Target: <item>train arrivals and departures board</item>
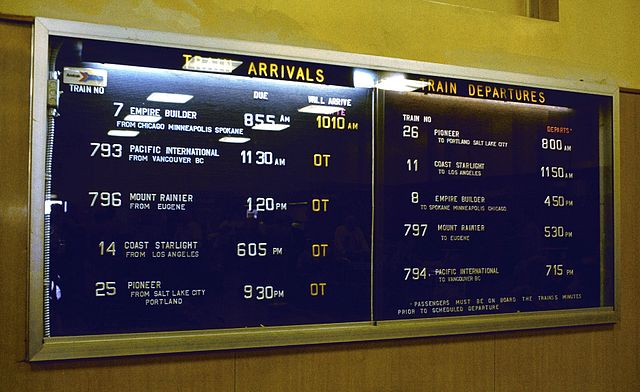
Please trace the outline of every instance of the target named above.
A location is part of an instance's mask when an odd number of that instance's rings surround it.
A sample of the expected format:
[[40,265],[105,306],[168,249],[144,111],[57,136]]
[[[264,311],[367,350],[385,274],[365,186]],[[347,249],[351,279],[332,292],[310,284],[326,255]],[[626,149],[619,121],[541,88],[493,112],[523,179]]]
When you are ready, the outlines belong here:
[[[43,342],[99,335],[105,339],[91,343],[78,356],[176,351],[189,330],[212,334],[216,349],[316,342],[379,339],[440,334],[429,329],[430,320],[466,320],[531,316],[534,322],[517,324],[515,328],[614,322],[614,142],[616,96],[612,93],[568,88],[566,83],[529,83],[526,78],[485,78],[480,70],[448,75],[411,62],[404,71],[400,60],[326,53],[262,51],[217,49],[186,49],[179,43],[137,42],[121,31],[117,41],[95,34],[89,39],[67,34],[47,36],[48,93],[42,174],[33,177],[34,190],[42,182],[44,216],[33,224],[42,226],[42,284],[32,285],[32,296],[42,298],[41,311],[29,313],[41,325]],[[157,349],[135,336],[162,334],[168,346]],[[110,338],[140,345],[130,351],[110,348]],[[454,332],[495,330],[479,321],[475,327]],[[212,346],[205,342],[189,346],[188,350],[205,350]],[[45,358],[75,357],[62,350]],[[562,314],[564,324],[544,317]],[[273,333],[260,341],[259,333]]]

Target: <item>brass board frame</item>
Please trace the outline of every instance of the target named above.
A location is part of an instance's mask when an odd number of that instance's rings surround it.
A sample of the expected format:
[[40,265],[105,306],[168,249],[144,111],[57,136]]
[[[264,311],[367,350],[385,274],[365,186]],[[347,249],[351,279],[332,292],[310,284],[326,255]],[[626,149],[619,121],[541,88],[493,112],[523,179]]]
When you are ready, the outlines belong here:
[[[619,102],[618,87],[607,84],[588,83],[580,80],[563,80],[536,76],[341,52],[134,29],[42,18],[36,18],[34,24],[31,71],[32,75],[30,180],[29,303],[28,360],[34,361],[183,352],[377,340],[447,335],[613,323],[619,321],[620,189]],[[381,71],[403,72],[554,89],[611,96],[613,103],[610,123],[601,126],[600,133],[608,140],[600,151],[610,151],[611,156],[604,156],[606,166],[613,166],[613,239],[600,237],[613,252],[614,278],[614,306],[584,309],[449,317],[426,319],[253,328],[60,337],[45,338],[44,329],[44,201],[47,112],[48,42],[49,35],[54,35],[200,50],[225,52],[375,69]]]

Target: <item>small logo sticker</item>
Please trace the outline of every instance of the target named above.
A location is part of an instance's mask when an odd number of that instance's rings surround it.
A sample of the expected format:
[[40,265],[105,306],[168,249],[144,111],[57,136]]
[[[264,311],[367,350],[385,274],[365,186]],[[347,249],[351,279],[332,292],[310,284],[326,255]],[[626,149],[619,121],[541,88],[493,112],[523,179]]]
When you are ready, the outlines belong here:
[[100,69],[84,68],[65,67],[63,74],[63,82],[66,84],[71,84],[92,86],[107,87],[107,79],[108,71]]

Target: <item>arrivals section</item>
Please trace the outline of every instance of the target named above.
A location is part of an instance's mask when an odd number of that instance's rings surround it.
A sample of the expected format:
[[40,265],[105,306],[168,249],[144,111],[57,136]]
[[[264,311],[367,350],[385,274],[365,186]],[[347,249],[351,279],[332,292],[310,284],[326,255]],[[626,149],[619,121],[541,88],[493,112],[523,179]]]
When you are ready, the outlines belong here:
[[[57,42],[61,46],[56,65],[61,75],[61,97],[49,151],[52,155],[50,194],[48,317],[51,336],[231,328],[370,321],[372,193],[371,189],[372,97],[369,89],[315,83],[315,78],[331,76],[306,65],[189,55],[146,47],[142,49],[122,44],[64,40]],[[161,69],[150,66],[149,59],[160,58],[167,63],[173,54],[176,66]],[[103,62],[106,53],[119,53],[121,63]],[[245,67],[232,72],[239,62]]]

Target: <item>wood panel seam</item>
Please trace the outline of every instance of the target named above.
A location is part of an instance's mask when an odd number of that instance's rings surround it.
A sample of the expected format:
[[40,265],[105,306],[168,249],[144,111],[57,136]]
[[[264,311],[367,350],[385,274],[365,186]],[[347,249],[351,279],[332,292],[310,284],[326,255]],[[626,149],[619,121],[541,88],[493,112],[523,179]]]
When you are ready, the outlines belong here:
[[620,93],[632,94],[636,95],[640,95],[640,89],[628,88],[624,87],[620,87],[619,92],[620,90]]
[[28,24],[33,24],[36,18],[32,16],[18,15],[0,13],[0,21],[5,22],[13,23]]

